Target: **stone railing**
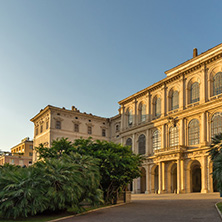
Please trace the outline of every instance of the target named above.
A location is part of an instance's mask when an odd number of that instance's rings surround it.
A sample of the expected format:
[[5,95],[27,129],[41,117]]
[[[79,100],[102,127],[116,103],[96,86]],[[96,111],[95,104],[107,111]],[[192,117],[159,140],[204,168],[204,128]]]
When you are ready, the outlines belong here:
[[167,153],[170,152],[181,152],[186,151],[186,147],[185,146],[177,145],[179,146],[168,147],[154,150],[154,154],[166,153],[167,151]]

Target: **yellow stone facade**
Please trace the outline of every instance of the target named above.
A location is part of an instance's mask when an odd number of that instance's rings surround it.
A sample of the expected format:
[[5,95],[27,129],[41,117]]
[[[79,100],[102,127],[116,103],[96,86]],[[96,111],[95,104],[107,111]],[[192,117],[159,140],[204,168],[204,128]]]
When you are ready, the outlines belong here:
[[23,166],[29,166],[32,164],[33,154],[33,141],[27,137],[23,139],[22,139],[20,143],[15,146],[11,148],[11,153],[7,153],[0,156],[0,165],[4,165],[6,163]]
[[[59,137],[67,137],[71,140],[81,137],[88,138],[87,126],[91,125],[93,130],[92,137],[129,145],[132,147],[133,152],[143,154],[146,158],[143,164],[141,178],[135,179],[132,185],[132,192],[137,193],[179,193],[200,192],[205,193],[214,191],[214,187],[211,175],[212,171],[212,163],[207,153],[211,139],[216,133],[222,132],[222,44],[221,44],[197,56],[197,49],[195,49],[193,58],[165,72],[166,78],[126,98],[119,102],[120,107],[118,115],[109,119],[82,113],[75,109],[68,110],[49,106],[39,112],[32,120],[35,126],[35,132],[40,130],[41,124],[44,125],[40,133],[34,135],[34,147],[40,143],[44,143],[50,146],[52,139]],[[74,127],[77,122],[83,131],[76,133]],[[60,121],[61,129],[56,129],[56,121]],[[105,136],[102,136],[102,129],[106,130]],[[46,123],[48,120],[48,127],[46,130]]]

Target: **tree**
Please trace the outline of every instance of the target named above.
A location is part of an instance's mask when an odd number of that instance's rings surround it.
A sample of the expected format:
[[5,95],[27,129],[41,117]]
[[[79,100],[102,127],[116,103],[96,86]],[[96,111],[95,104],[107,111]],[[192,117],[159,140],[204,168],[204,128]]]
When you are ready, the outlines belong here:
[[69,155],[73,152],[82,155],[91,156],[95,159],[97,159],[101,177],[100,185],[104,193],[104,200],[107,202],[115,202],[116,197],[118,192],[120,192],[126,189],[127,185],[133,181],[133,179],[139,177],[141,174],[140,167],[143,160],[142,156],[138,155],[132,153],[131,149],[127,146],[123,146],[120,144],[116,144],[112,142],[102,141],[92,141],[92,138],[86,139],[78,139],[74,141],[74,143],[69,142],[67,138],[62,138],[52,142],[52,148],[47,148],[42,145],[36,148],[36,149],[39,154],[39,158],[60,158],[64,155]]
[[15,218],[20,217],[27,217],[29,214],[34,215],[39,212],[46,210],[48,205],[48,200],[45,196],[46,191],[46,187],[44,183],[44,179],[42,177],[41,169],[27,168],[23,168],[12,165],[6,164],[0,168],[0,211],[3,215],[3,216],[8,218],[11,217]]
[[77,152],[81,154],[93,156],[95,158],[99,159],[99,166],[101,177],[101,183],[100,183],[104,193],[104,198],[106,202],[115,202],[118,193],[126,189],[128,185],[132,182],[134,178],[138,178],[141,174],[140,167],[144,158],[140,155],[133,154],[129,146],[123,146],[120,144],[116,144],[112,142],[102,141],[96,140],[98,141],[92,141],[90,138],[86,140],[82,139],[77,139],[73,144]]
[[210,147],[209,154],[211,157],[212,162],[213,160],[213,178],[214,182],[216,182],[218,189],[222,195],[222,133],[220,133],[216,135],[212,138],[212,141]]

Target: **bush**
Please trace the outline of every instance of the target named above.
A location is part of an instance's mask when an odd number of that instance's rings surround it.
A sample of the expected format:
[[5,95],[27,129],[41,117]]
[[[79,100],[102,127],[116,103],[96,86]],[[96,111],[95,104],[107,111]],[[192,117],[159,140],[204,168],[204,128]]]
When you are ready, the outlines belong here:
[[102,203],[102,193],[100,189],[98,189],[100,180],[99,170],[97,164],[97,160],[95,160],[91,157],[71,153],[69,156],[65,155],[58,159],[53,158],[51,159],[47,158],[42,161],[40,161],[28,168],[21,168],[10,165],[6,165],[0,168],[0,210],[3,216],[7,218],[11,217],[15,218],[20,217],[26,217],[29,215],[33,215],[48,210],[54,211],[61,210],[66,210],[71,207],[80,210],[82,201],[89,201],[92,203],[97,204]]

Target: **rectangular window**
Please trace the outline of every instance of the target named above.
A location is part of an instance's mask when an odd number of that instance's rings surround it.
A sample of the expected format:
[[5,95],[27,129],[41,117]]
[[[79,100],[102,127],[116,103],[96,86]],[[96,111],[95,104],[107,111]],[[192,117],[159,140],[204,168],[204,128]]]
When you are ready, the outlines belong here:
[[29,145],[29,149],[32,150],[33,148],[33,146],[31,145]]
[[61,129],[61,121],[56,121],[56,129]]
[[49,122],[47,120],[46,125],[46,131],[48,128]]
[[43,125],[41,125],[40,128],[40,133],[44,132],[43,131]]
[[10,159],[10,164],[14,164],[14,159]]
[[88,126],[88,134],[92,134],[92,127],[90,126]]
[[79,132],[79,124],[74,124],[74,130],[75,132]]
[[29,152],[29,156],[33,156],[33,153],[31,152]]
[[102,136],[105,137],[106,137],[106,130],[104,129],[102,129]]
[[38,134],[38,127],[36,127],[35,135],[37,136]]

